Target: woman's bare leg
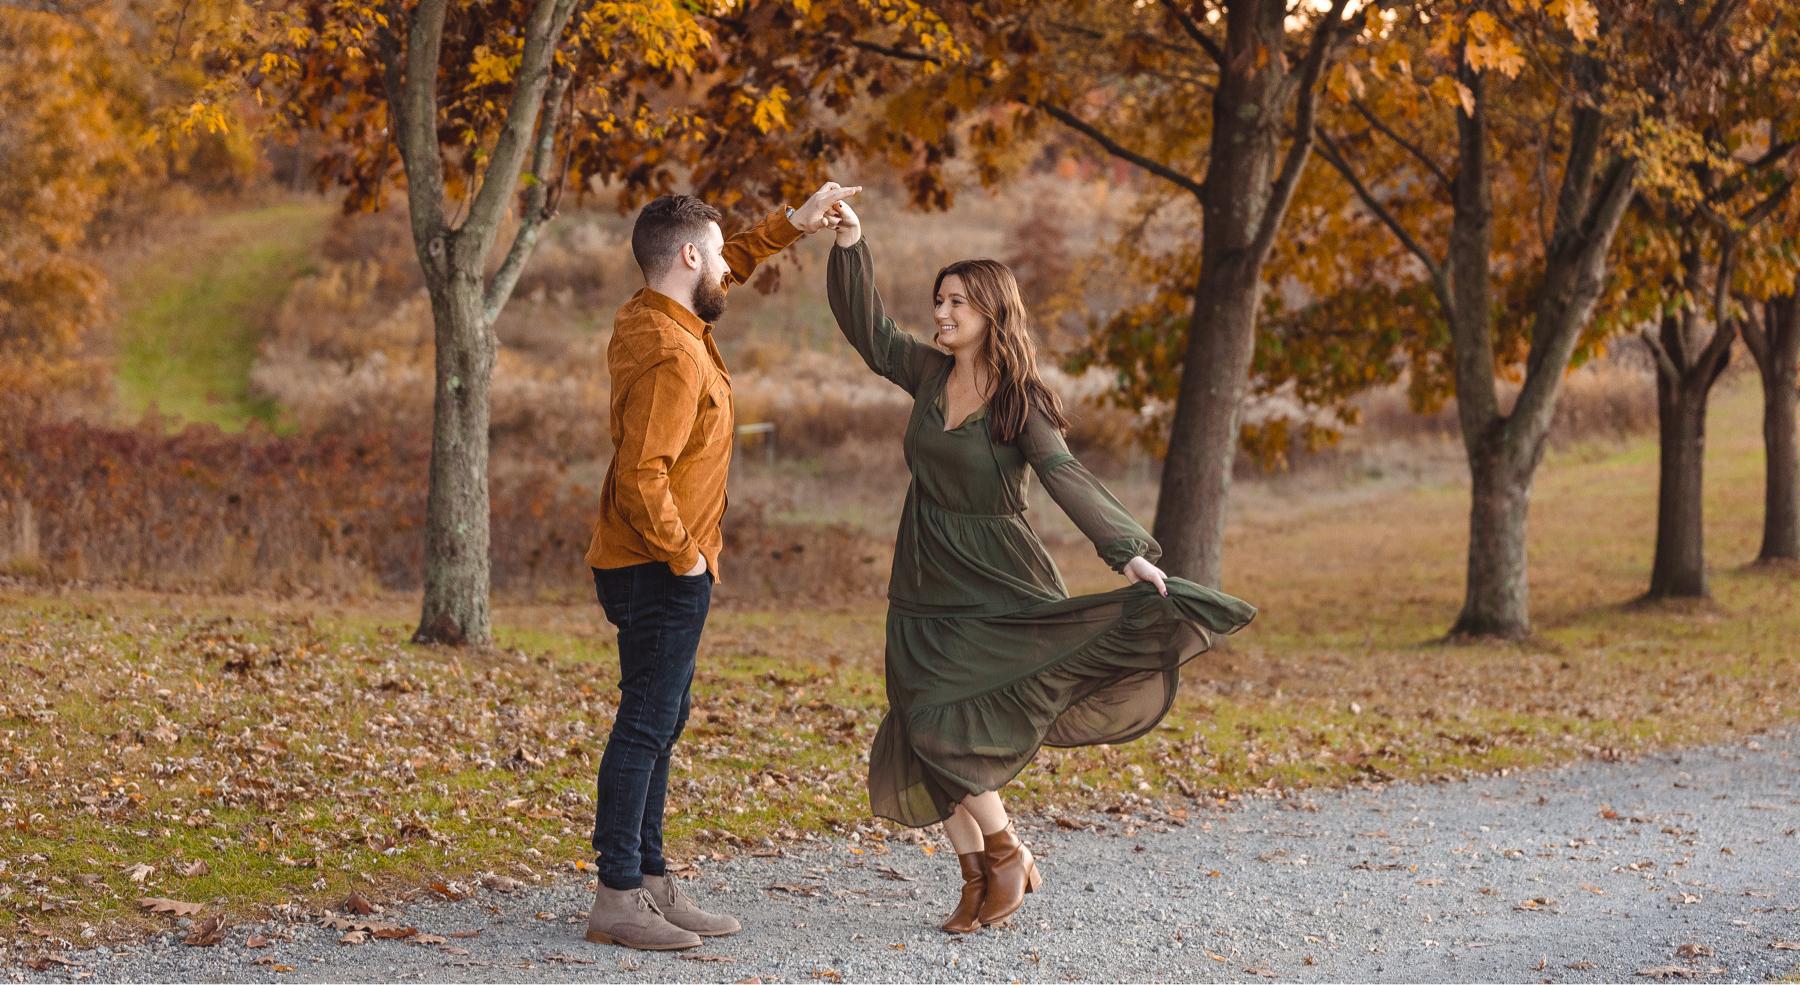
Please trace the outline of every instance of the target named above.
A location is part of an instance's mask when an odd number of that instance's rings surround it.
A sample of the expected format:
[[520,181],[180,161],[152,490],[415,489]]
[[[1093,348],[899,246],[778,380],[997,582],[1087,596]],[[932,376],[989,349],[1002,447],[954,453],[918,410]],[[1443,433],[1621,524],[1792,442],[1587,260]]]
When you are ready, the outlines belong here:
[[1009,822],[1009,817],[996,790],[964,798],[959,805],[959,810],[966,812],[978,826],[982,835],[989,835],[1003,830]]
[[976,818],[959,803],[952,815],[943,822],[943,827],[957,854],[962,855],[981,851],[984,843],[982,830]]

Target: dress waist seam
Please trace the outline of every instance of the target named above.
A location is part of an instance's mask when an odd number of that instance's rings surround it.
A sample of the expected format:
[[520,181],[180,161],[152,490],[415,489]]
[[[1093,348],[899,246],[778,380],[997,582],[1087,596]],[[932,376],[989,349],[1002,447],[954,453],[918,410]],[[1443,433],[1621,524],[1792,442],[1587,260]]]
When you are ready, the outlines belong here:
[[1023,511],[996,513],[973,513],[953,510],[938,503],[920,494],[918,501],[935,512],[941,513],[960,518],[983,520],[1008,520],[1023,517]]

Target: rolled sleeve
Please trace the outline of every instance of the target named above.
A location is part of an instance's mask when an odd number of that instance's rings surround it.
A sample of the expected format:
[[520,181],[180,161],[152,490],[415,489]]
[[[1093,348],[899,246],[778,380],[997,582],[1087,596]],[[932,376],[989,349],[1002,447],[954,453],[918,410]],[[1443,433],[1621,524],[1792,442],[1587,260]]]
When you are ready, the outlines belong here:
[[786,218],[785,210],[776,210],[754,226],[736,234],[726,241],[721,252],[731,272],[733,283],[746,284],[760,262],[776,254],[799,239],[804,234]]

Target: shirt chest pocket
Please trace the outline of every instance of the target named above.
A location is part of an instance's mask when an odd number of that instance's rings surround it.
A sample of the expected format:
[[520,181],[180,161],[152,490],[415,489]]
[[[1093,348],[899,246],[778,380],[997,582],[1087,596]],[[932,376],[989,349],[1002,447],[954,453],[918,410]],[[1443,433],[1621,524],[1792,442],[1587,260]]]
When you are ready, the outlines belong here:
[[731,440],[734,424],[734,412],[730,384],[720,376],[708,382],[701,396],[695,436],[710,443]]

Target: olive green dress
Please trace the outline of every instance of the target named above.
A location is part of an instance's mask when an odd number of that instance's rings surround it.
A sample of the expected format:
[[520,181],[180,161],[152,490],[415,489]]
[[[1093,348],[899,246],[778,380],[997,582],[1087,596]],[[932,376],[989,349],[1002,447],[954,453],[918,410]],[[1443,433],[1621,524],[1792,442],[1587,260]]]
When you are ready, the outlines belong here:
[[1114,497],[1070,454],[1059,430],[1037,412],[1014,444],[993,441],[982,409],[946,431],[943,396],[952,358],[894,326],[874,286],[871,255],[865,240],[850,248],[833,247],[828,268],[828,298],[841,330],[870,368],[915,397],[903,443],[911,474],[891,572],[885,671],[889,705],[870,754],[868,787],[873,813],[915,828],[943,821],[966,795],[1000,789],[1031,761],[1039,747],[1122,742],[1146,734],[1173,703],[1180,665],[1209,648],[1214,633],[1232,633],[1249,623],[1256,610],[1243,601],[1182,579],[1168,578],[1166,599],[1145,582],[1074,599],[1024,514],[1028,468],[1116,571],[1138,554],[1155,561],[1161,549]]

